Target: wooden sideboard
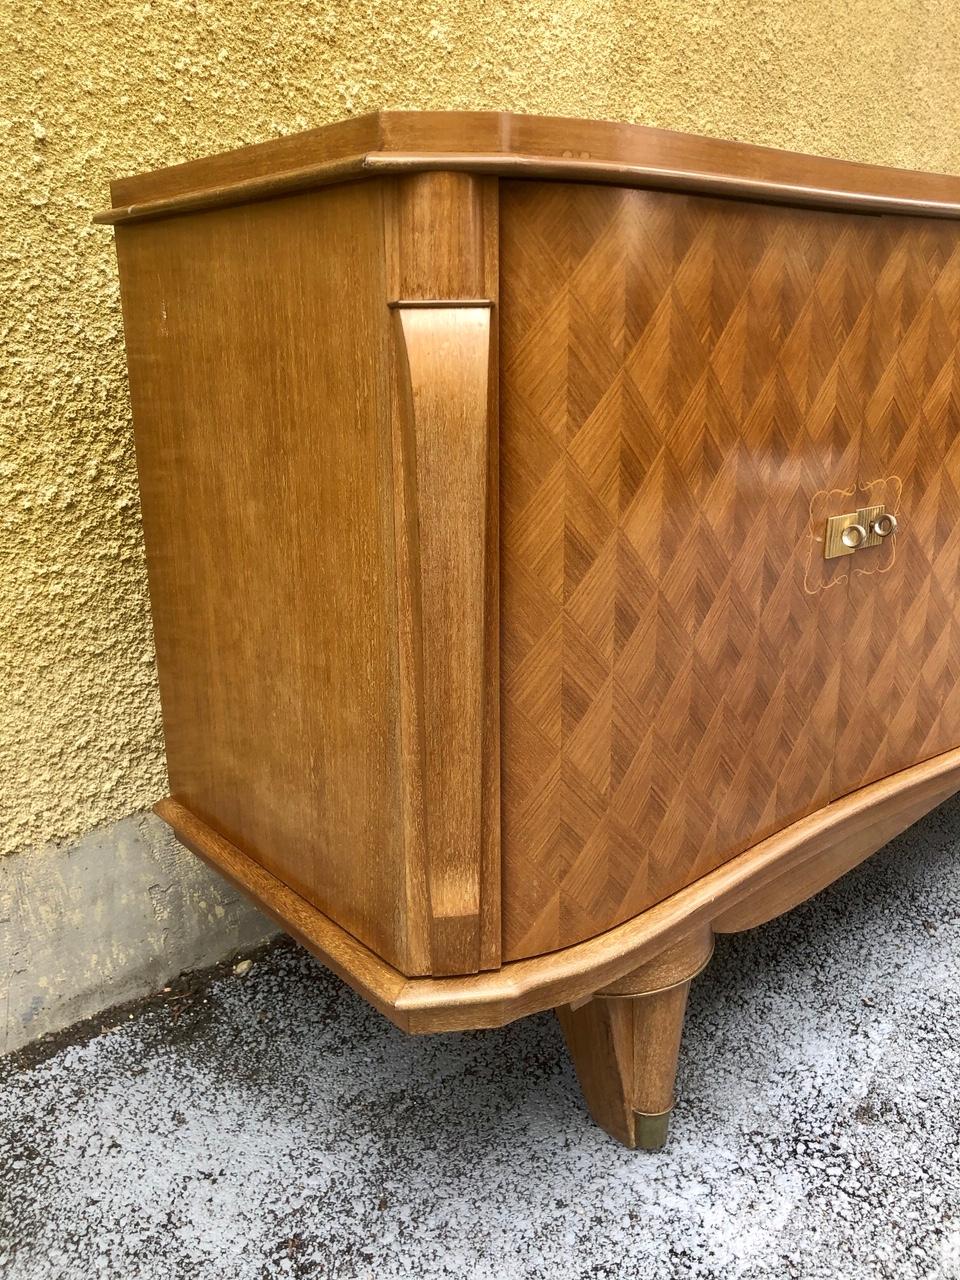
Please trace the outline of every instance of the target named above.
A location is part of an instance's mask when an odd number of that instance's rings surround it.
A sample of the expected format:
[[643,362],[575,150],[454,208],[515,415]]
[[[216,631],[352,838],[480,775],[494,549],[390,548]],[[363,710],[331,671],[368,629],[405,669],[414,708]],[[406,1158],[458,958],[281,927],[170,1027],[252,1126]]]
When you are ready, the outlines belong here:
[[665,1139],[687,990],[720,933],[750,928],[794,906],[855,865],[960,785],[960,178],[901,172],[625,125],[497,114],[385,112],[121,181],[100,221],[115,226],[171,795],[156,807],[176,833],[397,1024],[413,1032],[486,1027],[556,1006],[593,1117],[623,1143],[655,1148]]

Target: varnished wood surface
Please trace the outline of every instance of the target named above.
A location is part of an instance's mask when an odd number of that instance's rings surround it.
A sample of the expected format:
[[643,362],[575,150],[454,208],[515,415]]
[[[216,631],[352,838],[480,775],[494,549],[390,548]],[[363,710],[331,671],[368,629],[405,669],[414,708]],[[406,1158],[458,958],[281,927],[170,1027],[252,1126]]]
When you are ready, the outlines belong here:
[[862,435],[856,504],[874,494],[896,512],[901,527],[881,555],[851,557],[837,760],[837,789],[842,790],[878,779],[960,743],[960,314],[960,233],[950,224],[885,218],[877,231],[869,347],[863,353]]
[[411,695],[404,700],[406,759],[421,816],[413,824],[422,830],[430,894],[431,970],[434,974],[475,972],[480,966],[480,923],[484,828],[485,698],[490,679],[484,650],[487,632],[485,610],[488,450],[488,419],[491,309],[484,307],[400,308],[396,311],[406,367],[406,430],[400,433],[405,458],[404,519],[403,542],[408,554],[406,577],[419,585],[411,597]]
[[[715,933],[753,927],[816,893],[960,786],[960,230],[960,179],[898,172],[619,125],[497,113],[383,113],[114,184],[115,221],[171,792],[157,809],[181,838],[399,1025],[413,1032],[481,1028],[558,1006],[592,1113],[627,1144],[656,1145],[664,1136],[689,978],[709,958]],[[824,560],[826,517],[875,503],[898,516],[897,534],[864,554]]]
[[[408,976],[465,974],[575,945],[625,922],[839,795],[957,745],[960,735],[954,595],[960,564],[957,437],[958,261],[954,225],[552,181],[508,182],[472,172],[404,171],[403,175],[117,228],[171,781],[176,799]],[[176,198],[205,171],[218,190],[300,172],[308,154],[339,167],[371,145],[398,162],[430,139],[444,157],[466,127],[481,159],[522,158],[518,147],[541,147],[541,160],[616,163],[672,147],[691,175],[704,140],[655,137],[617,126],[402,112],[153,177],[155,199]],[[869,500],[885,501],[902,519],[899,534],[867,558],[824,562],[820,538],[827,513]],[[734,150],[721,150],[737,179],[780,178],[801,159]],[[579,140],[574,157],[553,155],[563,131]]]
[[[849,798],[870,794],[878,796],[874,808],[863,807],[853,822],[836,824],[828,836],[812,843],[801,860],[785,859],[763,882],[713,917],[711,927],[715,933],[734,933],[761,925],[786,912],[828,886],[887,843],[956,790],[960,780],[951,774],[941,777],[931,775],[920,785],[897,795],[891,794],[900,775],[874,783]],[[934,759],[933,763],[957,754],[952,752]],[[831,809],[846,804],[841,799]]]
[[[498,287],[496,193],[484,179],[427,175],[389,186],[360,185],[118,230],[126,332],[169,771],[174,798],[405,974],[471,973],[500,963],[496,354],[492,328]],[[428,227],[455,228],[447,255],[427,253]]]
[[428,304],[437,300],[452,305],[496,303],[499,295],[498,247],[499,237],[499,194],[497,180],[478,178],[469,174],[434,173],[416,174],[385,184],[386,200],[384,230],[387,270],[387,286],[391,302]]
[[115,223],[264,198],[366,175],[437,170],[474,172],[513,177],[597,182],[743,197],[774,202],[960,217],[960,178],[873,166],[621,123],[482,112],[380,112],[112,183],[112,208],[96,216],[98,222]]
[[401,1028],[416,1033],[495,1027],[548,1008],[575,1003],[614,983],[642,965],[653,963],[670,947],[710,930],[732,932],[758,924],[795,906],[872,853],[924,813],[960,789],[960,750],[954,750],[847,796],[757,845],[634,919],[591,940],[554,954],[504,964],[500,969],[461,978],[407,978],[175,801],[163,800],[156,809],[180,839],[277,920],[303,944]]
[[607,1000],[601,996],[576,1009],[562,1005],[556,1011],[588,1110],[597,1124],[626,1147],[659,1150],[666,1138],[669,1115],[674,1103],[674,1085],[690,982],[684,982],[653,994]]
[[602,993],[604,997],[648,994],[667,989],[693,978],[707,966],[714,952],[714,932],[711,925],[701,925],[660,951],[655,957],[614,982],[604,986]]
[[232,884],[272,918],[289,934],[394,1023],[406,1030],[410,1029],[407,1017],[399,1012],[402,993],[410,979],[325,915],[260,863],[244,853],[175,800],[169,798],[158,802],[154,811],[168,823],[180,842]]
[[400,750],[387,349],[389,326],[381,248],[381,213],[376,189],[345,186],[334,191],[118,230],[126,338],[169,774],[174,797],[401,970],[429,972],[415,877],[408,875],[398,821],[402,764]]
[[498,192],[489,181],[465,175],[421,175],[390,184],[386,194],[384,229],[385,277],[391,317],[393,500],[396,537],[403,816],[408,862],[425,880],[427,953],[424,965],[411,972],[470,973],[500,963],[499,628],[497,377],[495,308],[498,297]]
[[503,186],[501,217],[501,446],[503,901],[504,957],[513,959],[570,945],[632,916],[838,794],[834,769],[846,635],[845,560],[811,562],[811,508],[821,492],[856,483],[876,244],[876,220],[642,192],[539,182]]

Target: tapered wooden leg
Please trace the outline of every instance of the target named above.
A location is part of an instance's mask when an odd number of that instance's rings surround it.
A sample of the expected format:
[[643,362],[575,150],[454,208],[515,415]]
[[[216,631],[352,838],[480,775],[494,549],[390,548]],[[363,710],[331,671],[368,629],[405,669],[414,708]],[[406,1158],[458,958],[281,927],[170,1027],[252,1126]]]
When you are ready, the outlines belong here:
[[687,998],[691,979],[706,965],[712,952],[712,934],[702,932],[670,948],[648,964],[603,990],[581,1007],[561,1006],[557,1013],[589,1111],[598,1124],[627,1147],[658,1150],[665,1144],[674,1097],[674,1085]]

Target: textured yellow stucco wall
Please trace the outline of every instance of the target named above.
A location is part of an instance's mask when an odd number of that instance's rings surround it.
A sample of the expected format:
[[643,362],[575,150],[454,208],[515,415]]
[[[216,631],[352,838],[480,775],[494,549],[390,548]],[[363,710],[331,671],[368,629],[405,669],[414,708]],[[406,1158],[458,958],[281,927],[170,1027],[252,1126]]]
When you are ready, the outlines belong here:
[[143,4],[69,0],[0,0],[0,415],[0,851],[67,836],[149,804],[165,789],[112,238],[89,225],[90,213],[107,202],[108,179],[383,107],[496,108],[624,119],[861,160],[960,172],[960,7],[955,0],[529,0],[298,2],[158,0]]

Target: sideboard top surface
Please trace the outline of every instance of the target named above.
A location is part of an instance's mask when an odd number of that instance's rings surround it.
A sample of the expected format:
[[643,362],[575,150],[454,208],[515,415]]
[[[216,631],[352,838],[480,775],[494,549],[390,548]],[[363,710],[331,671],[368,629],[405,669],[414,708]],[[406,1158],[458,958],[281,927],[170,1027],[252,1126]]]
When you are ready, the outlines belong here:
[[276,196],[366,176],[445,170],[647,187],[857,211],[960,218],[960,177],[911,171],[788,152],[739,142],[696,136],[633,124],[495,112],[454,112],[382,111],[159,170],[116,180],[111,185],[112,207],[96,215],[96,222],[111,224],[147,219]]

